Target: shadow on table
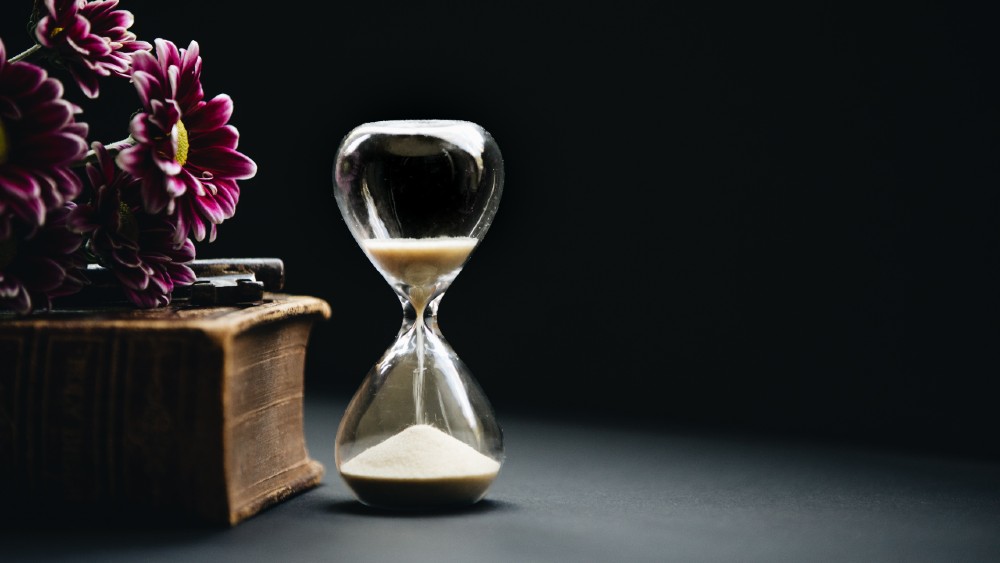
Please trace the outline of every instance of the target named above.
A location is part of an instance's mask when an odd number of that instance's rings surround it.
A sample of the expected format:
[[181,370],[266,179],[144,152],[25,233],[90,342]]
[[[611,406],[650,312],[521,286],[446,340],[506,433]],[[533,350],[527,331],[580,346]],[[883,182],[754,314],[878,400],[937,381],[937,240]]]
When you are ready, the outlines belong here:
[[194,520],[188,515],[182,513],[144,507],[112,506],[79,506],[53,501],[40,500],[36,501],[16,501],[8,502],[0,514],[0,536],[13,531],[29,531],[35,529],[46,531],[61,530],[91,530],[111,528],[132,529],[137,530],[145,528],[154,529],[225,529],[225,527]]
[[469,515],[511,511],[518,510],[517,504],[489,499],[484,499],[472,505],[454,508],[446,508],[426,510],[396,511],[376,508],[368,506],[356,500],[339,500],[330,502],[324,507],[331,513],[358,516],[389,518],[412,518],[445,517],[460,515],[464,516]]
[[180,517],[150,511],[99,509],[84,511],[70,511],[58,503],[30,507],[8,505],[0,516],[0,561],[50,560],[99,560],[138,550],[183,550],[190,546],[202,545],[214,538],[226,535],[229,527],[209,526]]

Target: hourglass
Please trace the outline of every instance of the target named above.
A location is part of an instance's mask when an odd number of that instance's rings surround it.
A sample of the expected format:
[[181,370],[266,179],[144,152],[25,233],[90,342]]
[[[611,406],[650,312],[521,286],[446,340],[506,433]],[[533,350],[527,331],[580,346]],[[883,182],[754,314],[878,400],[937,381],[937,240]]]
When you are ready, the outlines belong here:
[[482,499],[498,474],[504,459],[502,432],[485,393],[439,330],[437,315],[441,299],[483,237],[495,214],[503,187],[503,161],[493,136],[473,122],[453,120],[397,120],[366,123],[351,130],[339,145],[334,166],[335,199],[348,228],[368,258],[396,293],[403,307],[403,322],[395,340],[365,377],[341,419],[335,442],[336,467],[344,481],[362,504],[387,509],[423,509],[469,505]]

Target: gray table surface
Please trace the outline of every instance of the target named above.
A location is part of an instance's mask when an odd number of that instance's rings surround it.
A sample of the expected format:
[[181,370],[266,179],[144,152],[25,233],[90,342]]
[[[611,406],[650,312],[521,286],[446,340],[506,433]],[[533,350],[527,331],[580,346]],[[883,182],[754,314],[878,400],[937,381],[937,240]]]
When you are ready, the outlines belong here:
[[357,503],[340,480],[333,463],[333,439],[345,405],[335,400],[309,399],[306,406],[306,431],[310,454],[328,468],[322,485],[269,509],[231,529],[208,529],[188,526],[10,525],[0,532],[0,561],[315,561],[404,562],[719,561],[1000,561],[1000,462],[800,441],[684,431],[648,431],[518,416],[503,421],[507,459],[486,499],[466,510],[432,514],[395,514],[369,510]]

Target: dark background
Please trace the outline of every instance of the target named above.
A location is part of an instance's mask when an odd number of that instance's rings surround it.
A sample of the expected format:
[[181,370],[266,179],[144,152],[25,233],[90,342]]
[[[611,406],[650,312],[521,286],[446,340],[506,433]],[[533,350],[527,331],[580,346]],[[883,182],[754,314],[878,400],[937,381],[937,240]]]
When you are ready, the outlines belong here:
[[[122,2],[137,17],[133,29],[142,39],[168,38],[180,46],[200,42],[206,95],[231,94],[243,151],[260,165],[257,177],[243,182],[237,216],[220,226],[218,241],[198,244],[199,257],[279,257],[286,263],[286,291],[323,297],[334,315],[315,329],[308,359],[307,392],[349,397],[396,334],[402,314],[395,296],[362,253],[341,219],[332,195],[331,165],[340,139],[355,125],[380,119],[453,118],[477,122],[493,134],[505,158],[505,191],[493,227],[441,303],[440,328],[490,397],[500,418],[519,411],[562,419],[775,432],[1000,458],[998,302],[1000,131],[996,20],[985,13],[940,7],[873,11],[823,6],[602,8],[575,5],[521,9],[482,3],[287,3],[252,7],[248,3],[178,0],[165,4]],[[105,82],[101,99],[86,103],[70,85],[97,140],[114,141],[127,136],[127,118],[139,104],[128,84]],[[0,30],[10,55],[29,46],[10,4]]]

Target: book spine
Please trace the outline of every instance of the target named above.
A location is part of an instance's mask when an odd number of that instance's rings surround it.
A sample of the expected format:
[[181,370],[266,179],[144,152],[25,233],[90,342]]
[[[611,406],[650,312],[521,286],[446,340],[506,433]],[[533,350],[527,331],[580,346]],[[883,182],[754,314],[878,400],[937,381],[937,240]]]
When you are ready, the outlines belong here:
[[[27,350],[32,344],[31,335],[23,332],[7,332],[0,330],[0,478],[9,483],[27,483],[24,467],[27,462],[24,440],[24,425],[19,422],[24,401],[21,397],[23,393],[25,375],[30,369],[29,365],[30,355]],[[16,488],[15,493],[24,490],[22,486]]]
[[112,387],[116,396],[115,408],[111,412],[121,423],[113,450],[119,457],[108,461],[109,474],[117,485],[112,500],[157,508],[174,509],[184,513],[196,513],[207,519],[223,519],[227,509],[223,487],[225,481],[219,451],[222,438],[219,431],[222,421],[220,390],[223,374],[223,350],[216,346],[199,331],[134,332],[118,335],[121,345],[116,385]]
[[61,332],[42,333],[34,328],[0,333],[0,353],[5,359],[0,370],[0,395],[5,399],[0,417],[4,424],[2,452],[4,457],[4,477],[21,485],[17,492],[29,494],[38,493],[71,501],[91,501],[107,496],[109,478],[104,460],[109,456],[108,444],[97,437],[111,434],[106,389],[109,363],[114,353],[95,335],[72,334]]
[[212,468],[211,457],[202,458],[196,467],[193,452],[217,451],[219,438],[197,432],[214,418],[220,420],[219,407],[206,397],[217,396],[222,353],[200,344],[193,332],[135,331],[119,328],[84,330],[41,329],[23,326],[12,329],[0,327],[0,416],[0,476],[20,485],[18,492],[32,498],[51,499],[76,504],[139,503],[147,507],[189,510],[225,510],[224,500],[199,498],[198,479],[224,480],[220,468]]

